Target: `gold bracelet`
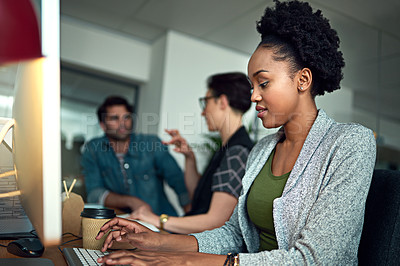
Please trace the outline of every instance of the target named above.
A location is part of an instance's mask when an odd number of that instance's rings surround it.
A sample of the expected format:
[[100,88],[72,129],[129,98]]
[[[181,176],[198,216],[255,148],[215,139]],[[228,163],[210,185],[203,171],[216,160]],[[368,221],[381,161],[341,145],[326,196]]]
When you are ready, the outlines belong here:
[[239,266],[239,254],[235,253],[237,254],[228,253],[226,259],[224,263],[224,266]]
[[169,217],[167,214],[161,214],[159,218],[160,222],[160,230],[163,230],[164,228],[164,224],[168,221]]

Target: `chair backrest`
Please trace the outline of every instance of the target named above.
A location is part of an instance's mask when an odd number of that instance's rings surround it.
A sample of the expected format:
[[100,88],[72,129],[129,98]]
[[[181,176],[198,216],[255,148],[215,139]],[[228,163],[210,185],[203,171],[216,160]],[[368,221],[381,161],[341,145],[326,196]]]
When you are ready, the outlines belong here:
[[374,170],[371,186],[367,197],[364,224],[358,253],[359,265],[400,265],[400,171],[386,170]]

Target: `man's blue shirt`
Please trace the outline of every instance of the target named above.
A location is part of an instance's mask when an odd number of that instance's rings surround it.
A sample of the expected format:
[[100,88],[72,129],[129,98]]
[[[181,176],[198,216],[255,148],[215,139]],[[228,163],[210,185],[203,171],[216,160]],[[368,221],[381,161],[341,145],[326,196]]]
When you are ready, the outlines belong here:
[[154,213],[159,214],[164,213],[176,216],[176,211],[168,200],[164,191],[164,180],[175,191],[182,207],[189,203],[189,198],[186,188],[182,171],[168,151],[168,147],[162,144],[159,138],[153,135],[136,134],[132,134],[130,138],[130,143],[128,151],[124,157],[123,167],[127,175],[125,177],[120,163],[107,137],[105,136],[94,139],[85,144],[81,162],[83,169],[87,194],[87,201],[90,203],[96,203],[100,202],[100,197],[107,191],[113,192],[118,194],[135,196],[141,199],[150,205]]

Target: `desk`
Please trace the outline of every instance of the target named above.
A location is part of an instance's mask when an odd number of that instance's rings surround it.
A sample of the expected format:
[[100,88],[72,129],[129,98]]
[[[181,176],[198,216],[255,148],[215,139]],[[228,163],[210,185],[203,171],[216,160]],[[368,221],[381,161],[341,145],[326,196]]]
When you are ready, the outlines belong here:
[[[60,251],[57,246],[54,247],[46,248],[41,258],[45,258],[49,259],[53,261],[54,265],[59,266],[67,266],[67,264],[62,253]],[[6,248],[4,247],[0,247],[0,258],[22,258],[9,253],[8,253]],[[71,242],[64,245],[60,247],[61,249],[67,247],[82,247],[82,240],[78,240]],[[62,237],[62,243],[63,243],[67,241],[75,239],[75,237],[69,235]],[[0,244],[5,245],[14,240],[0,240]]]
[[[55,247],[45,248],[43,255],[39,258],[44,258],[49,259],[57,266],[68,266],[65,260],[63,255],[60,251],[56,245]],[[82,239],[72,241],[61,246],[60,247],[61,250],[66,247],[74,248],[73,247],[81,248],[83,244],[82,243]],[[22,258],[7,252],[7,247],[0,247],[0,258]],[[130,249],[133,247],[127,243],[115,243],[112,248],[117,249]],[[65,235],[62,239],[62,243],[72,240],[76,239],[76,237],[69,235]],[[14,240],[0,240],[0,244],[4,245],[8,245],[9,241],[10,242]],[[163,233],[168,233],[166,232],[160,232]]]
[[[57,246],[53,246],[55,247],[46,248],[43,254],[40,258],[44,258],[49,259],[57,266],[67,266],[67,262],[65,260],[63,255],[60,251]],[[65,244],[59,247],[61,250],[66,247],[74,248],[73,247],[81,248],[83,244],[82,243],[82,238]],[[9,253],[8,253],[6,247],[0,247],[0,258],[22,258]],[[115,243],[113,247],[115,249],[130,249],[133,247],[127,243]],[[77,238],[68,234],[62,237],[62,243],[73,240]],[[0,240],[0,244],[7,246],[9,242],[14,240]],[[116,214],[122,214],[123,212],[116,210]],[[164,231],[160,233],[168,233]]]

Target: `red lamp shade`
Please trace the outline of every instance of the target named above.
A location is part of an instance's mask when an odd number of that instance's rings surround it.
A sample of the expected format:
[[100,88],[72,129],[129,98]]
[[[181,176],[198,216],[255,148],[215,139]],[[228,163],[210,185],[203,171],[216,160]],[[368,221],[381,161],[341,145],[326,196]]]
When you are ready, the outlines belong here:
[[18,61],[42,57],[41,48],[40,37],[37,18],[30,0],[0,0],[0,65]]

